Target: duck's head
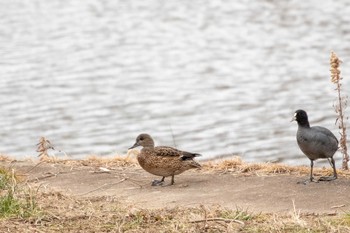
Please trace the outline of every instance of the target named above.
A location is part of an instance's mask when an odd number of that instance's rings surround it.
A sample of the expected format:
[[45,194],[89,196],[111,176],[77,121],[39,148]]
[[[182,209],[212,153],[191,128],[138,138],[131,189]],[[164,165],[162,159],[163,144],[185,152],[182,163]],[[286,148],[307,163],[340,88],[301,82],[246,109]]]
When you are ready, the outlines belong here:
[[132,149],[139,146],[146,147],[154,147],[154,142],[152,138],[149,134],[140,134],[136,139],[136,140],[135,144],[131,147],[128,149]]
[[294,115],[291,121],[297,121],[298,125],[302,126],[306,126],[309,127],[308,115],[307,114],[304,110],[298,109],[300,110],[295,111]]

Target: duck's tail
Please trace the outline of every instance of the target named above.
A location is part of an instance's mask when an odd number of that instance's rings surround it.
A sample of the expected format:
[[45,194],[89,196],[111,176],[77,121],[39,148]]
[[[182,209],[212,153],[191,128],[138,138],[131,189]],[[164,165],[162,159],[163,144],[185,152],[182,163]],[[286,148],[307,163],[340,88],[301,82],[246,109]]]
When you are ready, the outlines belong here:
[[202,156],[200,155],[202,154],[187,152],[183,152],[182,157],[181,155],[181,160],[190,162],[191,167],[195,168],[199,168],[200,170],[201,166],[201,165],[193,159],[196,157]]
[[179,157],[183,160],[192,160],[193,158],[201,156],[201,154],[188,152],[184,151],[182,151],[182,155]]

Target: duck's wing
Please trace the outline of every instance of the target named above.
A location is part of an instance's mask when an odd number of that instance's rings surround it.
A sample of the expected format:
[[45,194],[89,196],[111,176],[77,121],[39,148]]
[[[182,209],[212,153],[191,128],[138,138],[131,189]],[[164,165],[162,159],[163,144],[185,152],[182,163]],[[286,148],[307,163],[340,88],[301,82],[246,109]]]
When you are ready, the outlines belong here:
[[201,156],[201,155],[197,153],[193,153],[185,151],[182,151],[172,147],[164,146],[159,146],[154,148],[157,156],[174,157],[179,157],[183,160],[193,159],[195,157]]
[[178,150],[174,148],[165,146],[158,146],[154,148],[155,154],[155,155],[159,156],[168,157],[180,157],[181,155],[181,151]]

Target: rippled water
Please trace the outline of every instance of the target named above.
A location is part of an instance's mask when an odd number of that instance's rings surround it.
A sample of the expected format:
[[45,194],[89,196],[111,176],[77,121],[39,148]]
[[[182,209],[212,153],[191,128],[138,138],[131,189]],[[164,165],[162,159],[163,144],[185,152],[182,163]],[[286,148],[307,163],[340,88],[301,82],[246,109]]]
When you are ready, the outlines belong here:
[[350,68],[350,5],[343,1],[276,1],[270,0],[248,1],[221,1],[217,0],[195,1],[176,0],[170,1],[121,1],[91,0],[87,1],[35,0],[31,1],[3,0],[0,4],[0,14],[2,21],[0,28],[0,109],[0,152],[20,157],[35,156],[35,146],[40,136],[45,136],[69,155],[78,158],[91,154],[106,155],[125,154],[139,133],[148,132],[153,136],[157,144],[176,146],[183,149],[202,153],[205,159],[235,154],[241,155],[246,161],[281,161],[292,164],[309,164],[295,143],[296,123],[289,123],[295,109],[303,108],[308,111],[311,124],[319,124],[328,127],[338,136],[333,105],[336,94],[329,80],[329,55],[333,49],[343,60],[344,87],[349,91]]

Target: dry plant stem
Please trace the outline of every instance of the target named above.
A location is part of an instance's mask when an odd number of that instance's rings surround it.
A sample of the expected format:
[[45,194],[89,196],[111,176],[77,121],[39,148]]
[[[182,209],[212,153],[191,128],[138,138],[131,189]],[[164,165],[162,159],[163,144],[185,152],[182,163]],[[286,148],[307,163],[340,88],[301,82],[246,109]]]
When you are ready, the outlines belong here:
[[24,174],[28,175],[29,173],[43,163],[45,162],[42,161],[38,163],[34,166],[26,171]]
[[205,218],[207,219],[203,219],[190,221],[190,223],[197,223],[201,222],[214,221],[222,221],[228,223],[233,222],[238,223],[242,225],[244,225],[244,222],[239,220],[234,219],[218,218]]
[[54,148],[50,141],[45,138],[46,137],[42,137],[39,139],[39,143],[37,145],[37,152],[41,153],[37,156],[40,157],[40,160],[45,160],[49,158],[48,151],[50,149],[54,149]]
[[76,195],[79,196],[86,195],[93,192],[97,191],[107,186],[109,186],[121,183],[125,181],[126,180],[128,179],[126,178],[123,179],[117,182],[108,184],[104,184],[97,188],[87,192],[80,194]]
[[331,73],[331,80],[335,85],[336,83],[336,88],[338,95],[338,104],[335,105],[335,110],[338,115],[337,120],[340,131],[341,138],[340,139],[340,145],[341,151],[343,155],[342,168],[344,170],[349,170],[348,166],[349,156],[347,151],[346,138],[347,138],[346,131],[346,125],[344,119],[344,109],[342,108],[346,108],[347,102],[347,97],[342,97],[341,94],[341,80],[339,66],[341,62],[340,60],[334,52],[332,52],[331,55],[330,59]]

